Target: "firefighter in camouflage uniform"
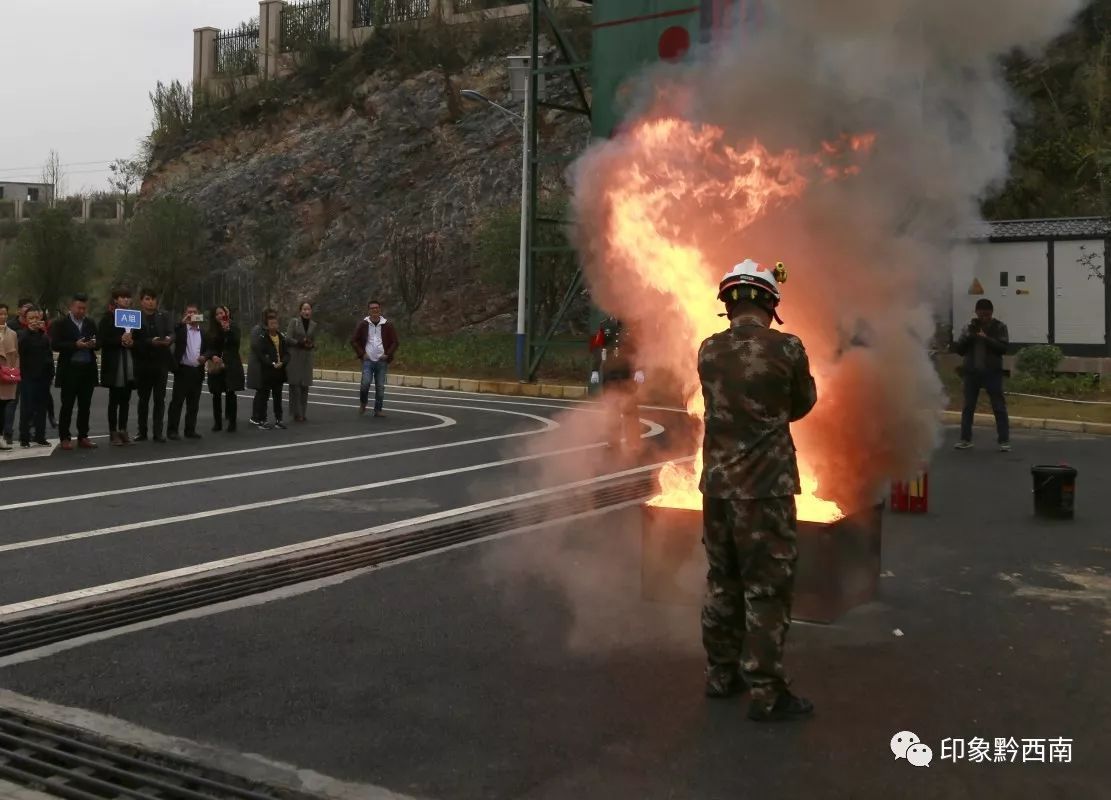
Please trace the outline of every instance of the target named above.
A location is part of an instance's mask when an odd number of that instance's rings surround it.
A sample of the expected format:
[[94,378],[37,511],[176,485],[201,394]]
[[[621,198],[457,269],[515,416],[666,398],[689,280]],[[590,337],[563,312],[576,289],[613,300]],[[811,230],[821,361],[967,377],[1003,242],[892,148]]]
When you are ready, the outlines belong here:
[[606,401],[608,417],[607,424],[607,439],[609,447],[616,450],[621,448],[621,442],[624,437],[626,451],[633,452],[638,450],[640,439],[640,427],[637,400],[637,386],[644,383],[644,372],[636,367],[637,354],[635,341],[622,321],[610,316],[602,321],[590,344],[593,357],[593,369],[590,379],[592,386],[599,386]]
[[720,698],[744,691],[746,682],[750,693],[749,718],[760,722],[809,716],[814,706],[790,692],[783,664],[784,641],[789,630],[796,559],[796,496],[801,488],[790,423],[806,416],[816,403],[816,389],[803,344],[797,337],[769,328],[773,318],[782,325],[776,309],[780,301],[779,285],[787,278],[781,263],[771,271],[747,259],[723,277],[717,296],[725,305],[730,327],[705,339],[698,351],[698,369],[705,406],[704,465],[700,480],[704,515],[703,541],[708,561],[707,587],[701,618],[703,644],[707,654],[706,695]]

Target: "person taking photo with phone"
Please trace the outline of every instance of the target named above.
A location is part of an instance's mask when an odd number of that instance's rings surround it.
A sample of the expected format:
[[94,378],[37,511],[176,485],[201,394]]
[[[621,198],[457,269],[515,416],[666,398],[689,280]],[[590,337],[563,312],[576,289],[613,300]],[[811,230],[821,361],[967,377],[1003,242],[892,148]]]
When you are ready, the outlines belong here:
[[210,350],[202,324],[204,320],[197,304],[191,303],[186,306],[182,320],[176,327],[173,354],[174,381],[169,412],[167,437],[171,440],[179,440],[178,430],[183,407],[185,407],[184,436],[188,439],[201,439],[196,429],[200,397],[203,389],[206,358],[205,353]]
[[1009,343],[1008,327],[1000,320],[993,317],[993,304],[988,298],[982,298],[976,302],[974,317],[955,344],[956,352],[963,356],[962,372],[964,400],[962,413],[960,439],[956,446],[957,450],[972,448],[972,430],[975,411],[981,388],[988,393],[996,424],[998,448],[1005,452],[1010,450],[1008,413],[1003,388],[1003,358]]
[[96,325],[87,318],[88,296],[80,293],[72,297],[69,313],[57,319],[52,325],[50,338],[52,350],[58,354],[56,385],[61,391],[61,404],[59,426],[61,449],[73,450],[71,425],[75,404],[77,409],[77,445],[82,449],[94,449],[98,446],[89,439],[89,421],[92,397],[98,381],[98,368],[96,352],[99,347]]

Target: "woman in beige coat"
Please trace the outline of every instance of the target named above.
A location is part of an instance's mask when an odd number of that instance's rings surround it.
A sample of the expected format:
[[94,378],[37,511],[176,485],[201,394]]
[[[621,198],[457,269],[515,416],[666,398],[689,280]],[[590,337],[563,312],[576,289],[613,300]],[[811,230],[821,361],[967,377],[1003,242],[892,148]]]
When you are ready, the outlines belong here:
[[[4,368],[5,373],[9,369],[19,369],[18,334],[8,327],[9,310],[7,305],[0,303],[0,367]],[[16,399],[19,384],[7,382],[0,378],[0,420],[4,420],[7,406]],[[8,451],[13,448],[4,438],[0,436],[0,450]]]

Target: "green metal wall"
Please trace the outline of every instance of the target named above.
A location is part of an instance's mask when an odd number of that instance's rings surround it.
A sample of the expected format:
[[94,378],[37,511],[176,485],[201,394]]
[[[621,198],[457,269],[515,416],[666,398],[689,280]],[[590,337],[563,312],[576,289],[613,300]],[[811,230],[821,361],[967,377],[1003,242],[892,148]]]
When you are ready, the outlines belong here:
[[699,41],[702,9],[698,0],[596,0],[593,4],[592,96],[592,132],[596,137],[609,138],[622,115],[621,84],[645,65],[658,62],[662,56],[681,55],[684,40],[692,47]]

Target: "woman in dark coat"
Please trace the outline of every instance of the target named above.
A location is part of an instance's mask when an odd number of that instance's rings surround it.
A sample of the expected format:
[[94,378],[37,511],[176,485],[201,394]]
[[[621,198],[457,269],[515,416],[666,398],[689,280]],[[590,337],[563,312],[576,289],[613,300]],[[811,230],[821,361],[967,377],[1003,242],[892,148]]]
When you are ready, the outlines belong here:
[[213,431],[218,432],[225,429],[228,433],[236,431],[237,415],[237,392],[244,390],[244,372],[240,351],[240,331],[232,322],[230,310],[225,306],[217,306],[210,315],[209,352],[205,353],[208,358],[208,387],[212,397],[214,422]]
[[110,434],[110,441],[113,446],[124,446],[132,443],[127,432],[128,420],[132,391],[135,387],[135,366],[133,353],[134,341],[132,332],[116,328],[114,310],[131,308],[131,292],[123,287],[112,290],[111,305],[100,320],[97,337],[101,345],[101,385],[108,389],[108,422]]

